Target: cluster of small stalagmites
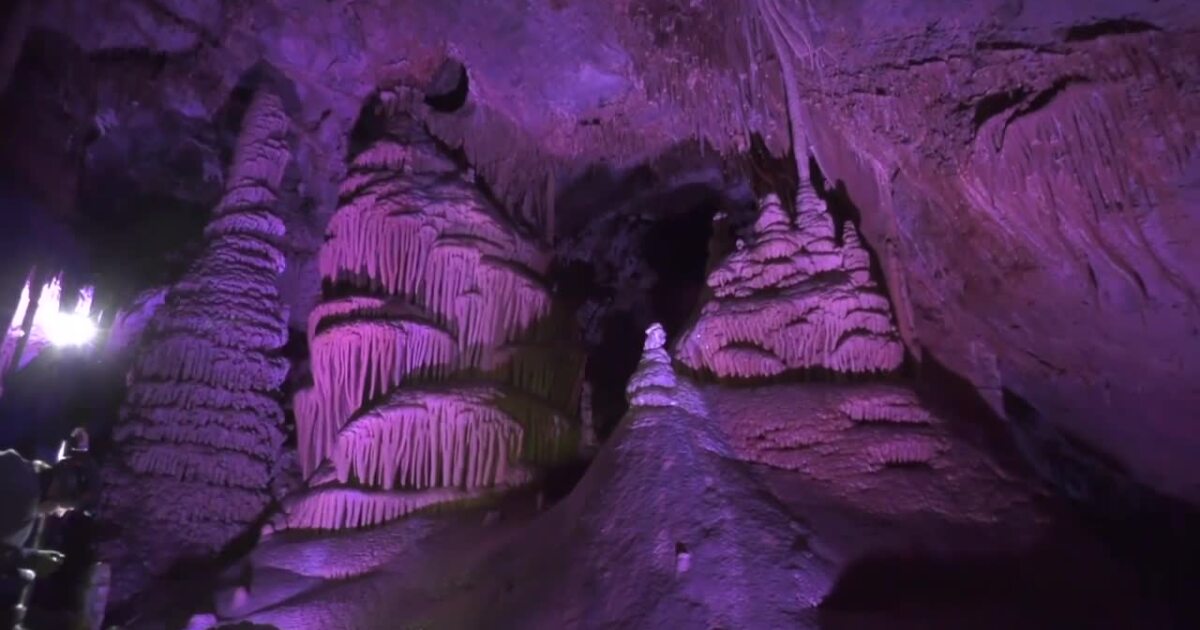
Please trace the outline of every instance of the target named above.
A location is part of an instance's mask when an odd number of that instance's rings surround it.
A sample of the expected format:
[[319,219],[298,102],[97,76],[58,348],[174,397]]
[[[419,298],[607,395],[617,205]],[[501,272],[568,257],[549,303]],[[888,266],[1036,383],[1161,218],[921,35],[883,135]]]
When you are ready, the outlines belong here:
[[306,488],[288,498],[270,529],[301,528],[333,529],[370,526],[425,508],[486,495],[489,489],[524,483],[531,477],[525,464],[558,460],[574,449],[562,446],[572,431],[560,409],[570,409],[574,396],[580,372],[566,352],[531,337],[550,313],[550,294],[542,279],[550,256],[491,206],[465,172],[445,156],[414,121],[395,120],[390,134],[355,157],[343,184],[341,204],[330,222],[319,268],[325,283],[346,287],[352,295],[322,302],[310,315],[309,331],[313,385],[297,394],[295,401],[301,467],[309,480]]
[[114,430],[118,462],[108,468],[100,519],[126,527],[145,527],[146,547],[161,539],[163,544],[156,553],[141,554],[151,573],[161,571],[174,556],[207,556],[221,549],[259,517],[271,500],[268,490],[283,441],[283,413],[277,397],[290,365],[276,354],[287,339],[286,315],[275,286],[285,262],[277,243],[285,228],[272,209],[290,155],[287,140],[289,120],[277,95],[261,90],[250,103],[236,148],[224,196],[205,232],[207,243],[200,257],[171,289],[146,328],[132,371],[121,417]]
[[685,365],[723,377],[742,378],[769,377],[792,370],[815,368],[846,373],[886,372],[899,367],[904,352],[892,320],[889,302],[871,280],[869,255],[860,242],[854,225],[846,222],[841,245],[837,243],[832,219],[810,186],[801,186],[793,221],[775,195],[767,195],[760,203],[761,212],[749,243],[742,243],[707,279],[714,298],[703,306],[700,316],[678,345],[677,356]]

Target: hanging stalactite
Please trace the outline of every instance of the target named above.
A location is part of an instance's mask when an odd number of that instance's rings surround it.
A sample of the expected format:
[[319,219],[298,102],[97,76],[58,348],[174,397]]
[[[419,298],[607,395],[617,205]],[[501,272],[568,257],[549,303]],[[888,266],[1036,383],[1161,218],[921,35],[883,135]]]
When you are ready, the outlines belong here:
[[362,527],[381,523],[423,508],[481,497],[493,490],[526,482],[531,476],[525,465],[553,463],[573,455],[577,432],[564,409],[573,409],[582,373],[580,355],[546,337],[552,299],[544,280],[550,254],[492,207],[475,186],[410,117],[399,116],[389,134],[356,156],[341,187],[343,202],[331,220],[320,258],[320,273],[327,284],[349,286],[354,295],[325,301],[313,310],[308,327],[313,369],[313,386],[298,393],[295,403],[301,461],[309,486],[288,501],[270,529]]

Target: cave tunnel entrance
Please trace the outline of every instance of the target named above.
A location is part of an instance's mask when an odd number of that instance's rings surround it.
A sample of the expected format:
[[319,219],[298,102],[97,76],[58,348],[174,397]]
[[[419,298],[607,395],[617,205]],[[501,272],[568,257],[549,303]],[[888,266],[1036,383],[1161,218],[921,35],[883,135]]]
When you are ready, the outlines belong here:
[[[611,435],[628,409],[625,388],[641,357],[646,328],[653,322],[661,323],[672,340],[682,333],[703,297],[712,242],[714,215],[731,205],[727,198],[711,187],[691,185],[652,197],[644,213],[601,216],[582,228],[582,233],[592,232],[586,248],[573,238],[559,244],[560,264],[554,275],[557,297],[579,313],[578,319],[587,350],[585,380],[591,388],[593,428],[600,442]],[[545,498],[552,503],[568,495],[588,467],[584,459],[544,471]]]
[[649,297],[651,311],[667,332],[669,339],[675,339],[693,312],[704,289],[713,218],[718,210],[710,201],[683,212],[669,216],[655,223],[643,238],[642,247],[646,261],[657,278]]
[[459,61],[452,58],[447,58],[435,73],[425,91],[424,103],[438,113],[452,113],[459,110],[465,105],[469,95],[470,87],[469,75],[465,66]]
[[683,332],[703,295],[713,233],[713,217],[730,203],[721,193],[709,186],[684,186],[657,196],[647,205],[654,210],[613,220],[610,216],[600,238],[593,240],[591,256],[565,265],[559,275],[559,286],[571,295],[567,298],[582,307],[581,322],[589,353],[585,378],[592,388],[593,420],[597,437],[602,440],[611,434],[626,411],[625,387],[640,360],[645,330],[652,322],[661,322],[671,340]]

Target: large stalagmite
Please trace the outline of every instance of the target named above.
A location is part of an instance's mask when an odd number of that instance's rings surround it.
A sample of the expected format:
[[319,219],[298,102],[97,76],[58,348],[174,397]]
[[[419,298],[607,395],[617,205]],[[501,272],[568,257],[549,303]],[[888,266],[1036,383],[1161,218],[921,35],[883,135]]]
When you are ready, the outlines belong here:
[[277,95],[263,89],[254,96],[245,115],[223,197],[205,231],[206,250],[170,292],[151,320],[130,375],[126,400],[114,433],[117,453],[105,470],[105,485],[99,518],[127,533],[102,548],[102,555],[114,564],[114,598],[120,600],[138,591],[147,579],[164,572],[177,559],[211,557],[258,520],[272,499],[268,489],[281,452],[283,413],[277,397],[290,365],[277,353],[287,340],[286,316],[275,285],[285,263],[278,244],[285,227],[272,210],[289,157],[289,120]]
[[[832,220],[808,183],[802,184],[793,221],[774,194],[764,197],[751,239],[715,268],[707,281],[714,294],[676,348],[676,357],[687,366],[718,377],[700,390],[728,445],[731,458],[762,465],[764,478],[787,496],[791,488],[805,487],[832,502],[902,522],[913,517],[980,528],[1007,518],[1014,529],[1033,527],[1029,489],[999,466],[973,441],[952,430],[952,417],[926,407],[911,387],[893,376],[887,384],[866,377],[849,382],[777,382],[746,388],[746,381],[814,367],[833,373],[888,373],[900,366],[903,354],[887,297],[871,281],[869,256],[851,223],[844,226],[841,246],[837,243]],[[891,544],[841,533],[819,532],[829,548],[846,558]]]
[[320,254],[320,272],[332,296],[314,309],[309,324],[313,385],[295,396],[301,465],[309,486],[288,499],[271,529],[302,528],[334,529],[378,524],[429,506],[485,496],[490,489],[523,483],[531,477],[526,464],[550,463],[571,455],[577,431],[566,419],[575,406],[581,367],[576,354],[552,346],[550,294],[542,278],[549,264],[549,254],[489,204],[466,172],[446,156],[415,121],[403,114],[392,119],[387,134],[354,158],[341,190],[343,202],[329,223],[327,240]]
[[889,303],[870,278],[870,260],[852,223],[844,225],[842,244],[836,242],[833,220],[809,185],[803,185],[796,201],[796,218],[792,219],[773,193],[762,199],[752,238],[715,269],[707,281],[715,298],[705,304],[696,323],[679,343],[678,358],[687,366],[723,377],[767,377],[798,369],[818,369],[854,373],[891,371],[900,365],[904,352],[893,322]]

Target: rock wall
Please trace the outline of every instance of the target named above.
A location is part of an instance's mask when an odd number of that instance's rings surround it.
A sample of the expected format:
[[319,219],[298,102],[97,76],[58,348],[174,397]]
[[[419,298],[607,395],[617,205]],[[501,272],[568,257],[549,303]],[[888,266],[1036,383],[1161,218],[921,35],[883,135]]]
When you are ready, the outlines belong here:
[[[1191,3],[1058,2],[1050,11],[1020,3],[976,2],[952,21],[944,20],[941,2],[905,2],[895,6],[866,1],[848,3],[815,2],[807,17],[792,11],[789,19],[810,41],[815,71],[798,74],[808,137],[831,186],[839,182],[861,212],[863,235],[879,254],[907,347],[965,376],[1030,441],[1032,458],[1065,489],[1088,502],[1125,501],[1123,486],[1135,482],[1192,502],[1200,501],[1200,468],[1193,410],[1200,401],[1200,340],[1194,327],[1198,312],[1197,204],[1200,101],[1190,87],[1200,81],[1195,53],[1200,24]],[[1069,443],[1076,457],[1091,453],[1093,473],[1064,478],[1066,453],[1052,448]]]
[[[271,624],[286,628],[370,629],[412,625],[449,628],[491,626],[525,628],[669,627],[818,628],[816,605],[832,586],[830,563],[809,546],[811,532],[770,498],[732,455],[697,388],[673,370],[661,326],[649,329],[642,359],[628,389],[630,411],[576,489],[566,500],[530,522],[512,502],[501,507],[512,517],[481,526],[478,514],[419,515],[371,530],[345,533],[339,538],[273,536],[255,552],[252,582],[243,589],[240,605],[221,606],[222,620]],[[317,557],[330,559],[318,564],[304,560]]]
[[[196,628],[245,621],[291,628],[380,629],[398,626],[551,628],[662,627],[1008,627],[1031,624],[1135,625],[1167,619],[1148,614],[1131,578],[1121,575],[1074,530],[1043,542],[1042,514],[1023,477],[1011,478],[984,453],[954,434],[944,417],[924,407],[906,387],[876,383],[776,385],[752,388],[696,384],[672,364],[661,325],[648,329],[641,360],[627,388],[630,410],[571,495],[543,513],[529,497],[513,496],[485,516],[476,511],[416,515],[375,528],[323,536],[288,531],[265,541],[218,598],[217,615],[196,617]],[[879,606],[844,607],[866,572],[890,598]],[[930,600],[909,601],[909,581],[944,585]],[[998,549],[1014,558],[1011,564],[988,564]],[[973,571],[957,575],[948,567],[960,561]],[[912,571],[923,561],[947,570]],[[1049,547],[1032,561],[1020,554]]]

